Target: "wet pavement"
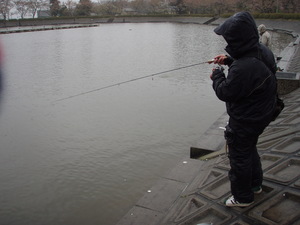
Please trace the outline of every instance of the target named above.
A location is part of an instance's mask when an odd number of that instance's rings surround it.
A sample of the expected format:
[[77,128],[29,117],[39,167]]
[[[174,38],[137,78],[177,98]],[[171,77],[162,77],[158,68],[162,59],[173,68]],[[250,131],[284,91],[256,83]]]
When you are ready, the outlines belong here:
[[[200,138],[195,147],[191,147],[190,155],[180,161],[176,167],[166,174],[152,187],[145,194],[127,214],[119,221],[117,225],[178,225],[217,224],[240,225],[254,224],[269,225],[300,225],[300,219],[300,114],[300,91],[299,87],[300,59],[299,37],[289,50],[283,53],[283,62],[284,72],[277,74],[281,86],[291,91],[285,91],[283,97],[285,104],[285,108],[278,118],[268,126],[259,139],[258,148],[264,173],[263,192],[255,196],[255,203],[245,208],[236,207],[232,208],[224,207],[223,200],[230,196],[230,185],[228,177],[229,163],[226,153],[226,147],[221,127],[225,126],[229,117],[225,112]],[[268,26],[276,25],[277,29],[282,29],[280,21],[263,22]],[[300,33],[300,21],[289,28],[295,31]],[[290,27],[283,25],[285,29]]]

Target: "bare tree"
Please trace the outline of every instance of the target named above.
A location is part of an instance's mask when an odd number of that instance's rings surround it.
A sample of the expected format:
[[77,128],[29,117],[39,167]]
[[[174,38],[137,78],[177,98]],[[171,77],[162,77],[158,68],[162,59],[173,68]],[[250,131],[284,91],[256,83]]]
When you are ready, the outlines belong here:
[[9,15],[10,11],[13,7],[14,5],[12,1],[13,0],[0,0],[0,13],[2,16],[4,20],[5,20],[9,19]]
[[212,6],[214,14],[219,15],[223,13],[228,11],[228,4],[224,1],[226,0],[217,0],[216,2],[212,4]]
[[254,3],[254,10],[259,12],[262,13],[271,13],[276,11],[276,7],[275,2],[277,0],[255,0]]
[[281,2],[282,8],[285,12],[290,13],[299,13],[300,11],[299,0],[282,0]]
[[23,19],[26,14],[28,13],[29,9],[29,2],[26,0],[15,0],[14,3],[16,9],[21,18]]
[[75,11],[77,3],[72,0],[69,0],[63,4],[66,6],[66,10],[65,14],[68,16],[73,16],[75,15]]
[[29,4],[28,9],[29,7],[29,11],[31,14],[33,19],[35,17],[38,10],[49,9],[49,4],[47,0],[29,0]]
[[121,13],[118,9],[118,8],[114,3],[113,1],[109,1],[103,4],[98,8],[101,11],[97,11],[101,13],[99,14],[106,15],[116,15],[120,13]]
[[60,1],[58,0],[50,0],[50,10],[51,16],[59,16],[60,6],[61,8],[60,4]]
[[161,7],[160,8],[161,4],[161,0],[150,0],[149,3],[149,11],[153,13],[159,12]]
[[148,2],[147,2],[144,0],[133,0],[135,1],[131,1],[130,4],[133,9],[140,13],[146,13],[148,6]]
[[93,5],[91,1],[92,0],[80,0],[76,7],[76,15],[83,16],[89,16],[91,13]]

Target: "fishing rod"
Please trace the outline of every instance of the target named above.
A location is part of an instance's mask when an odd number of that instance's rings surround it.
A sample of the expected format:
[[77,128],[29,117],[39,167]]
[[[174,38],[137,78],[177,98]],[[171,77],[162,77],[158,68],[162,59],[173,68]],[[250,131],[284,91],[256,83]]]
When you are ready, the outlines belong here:
[[112,84],[107,86],[102,87],[88,91],[73,95],[63,98],[57,100],[54,102],[58,102],[62,101],[76,97],[94,92],[96,92],[113,87],[128,83],[139,80],[160,75],[166,73],[183,69],[199,65],[209,63],[209,64],[214,62],[214,59],[211,60],[202,62],[177,68],[160,72],[136,78],[131,79],[126,81],[121,82]]

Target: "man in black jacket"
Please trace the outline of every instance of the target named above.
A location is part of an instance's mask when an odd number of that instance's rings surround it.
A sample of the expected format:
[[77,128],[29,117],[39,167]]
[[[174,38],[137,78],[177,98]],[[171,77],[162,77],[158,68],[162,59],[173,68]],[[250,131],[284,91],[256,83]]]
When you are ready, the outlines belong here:
[[268,125],[271,122],[276,102],[277,87],[275,74],[276,70],[276,65],[273,54],[269,49],[259,43],[259,36],[255,22],[252,16],[247,12],[240,12],[232,16],[214,30],[215,34],[222,35],[228,44],[225,49],[229,56],[225,55],[219,55],[214,58],[214,63],[225,65],[229,66],[228,74],[226,78],[222,68],[216,68],[211,75],[213,82],[213,88],[218,98],[226,103],[226,107],[229,118],[229,122],[226,127],[225,136],[229,149],[230,170],[229,175],[232,196],[225,200],[225,205],[230,207],[235,206],[243,207],[251,205],[254,200],[254,193],[260,193],[263,176],[260,159],[256,146],[259,136]]

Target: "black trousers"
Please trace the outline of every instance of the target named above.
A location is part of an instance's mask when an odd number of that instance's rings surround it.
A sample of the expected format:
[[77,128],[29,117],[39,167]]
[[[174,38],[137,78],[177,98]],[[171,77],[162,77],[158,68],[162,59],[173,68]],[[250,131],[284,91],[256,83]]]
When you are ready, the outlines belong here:
[[231,190],[232,194],[236,200],[242,203],[248,203],[254,201],[254,194],[252,188],[262,185],[263,175],[260,158],[256,147],[259,135],[261,134],[266,126],[262,125],[263,124],[255,125],[251,124],[251,125],[242,124],[229,120],[229,124],[226,128],[225,135],[227,142],[229,150],[229,156],[230,164],[231,168],[229,172],[229,178],[231,185]]

